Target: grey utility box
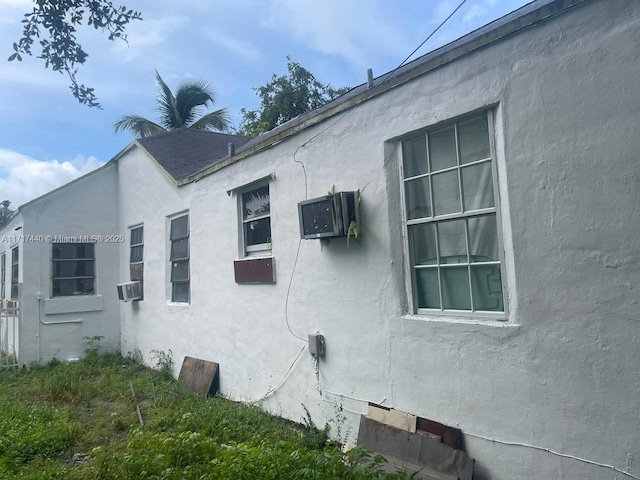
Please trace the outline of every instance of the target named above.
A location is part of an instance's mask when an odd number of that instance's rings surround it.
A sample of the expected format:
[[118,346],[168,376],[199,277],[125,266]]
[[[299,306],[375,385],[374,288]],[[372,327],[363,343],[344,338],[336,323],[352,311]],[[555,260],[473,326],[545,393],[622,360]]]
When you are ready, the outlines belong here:
[[314,334],[309,334],[308,338],[309,348],[311,355],[316,356],[320,356],[324,355],[325,347],[324,336],[319,333],[312,333]]

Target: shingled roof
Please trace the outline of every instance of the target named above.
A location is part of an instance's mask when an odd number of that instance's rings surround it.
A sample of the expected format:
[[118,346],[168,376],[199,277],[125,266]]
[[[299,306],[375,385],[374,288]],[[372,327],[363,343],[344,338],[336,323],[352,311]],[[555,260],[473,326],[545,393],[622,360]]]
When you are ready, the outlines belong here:
[[141,146],[177,181],[188,177],[196,172],[213,165],[226,158],[228,154],[228,144],[232,143],[237,147],[247,142],[251,138],[241,136],[191,129],[185,127],[154,136],[139,139],[135,141]]

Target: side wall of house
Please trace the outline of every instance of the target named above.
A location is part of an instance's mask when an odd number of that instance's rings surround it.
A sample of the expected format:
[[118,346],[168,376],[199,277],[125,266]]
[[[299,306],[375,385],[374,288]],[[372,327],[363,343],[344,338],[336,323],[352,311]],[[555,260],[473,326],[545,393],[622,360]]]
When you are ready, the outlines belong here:
[[[178,370],[185,354],[220,363],[221,394],[238,400],[258,401],[271,412],[301,421],[306,407],[317,424],[331,423],[333,435],[350,441],[356,436],[358,414],[365,412],[369,401],[462,428],[466,451],[476,459],[476,478],[500,480],[525,478],[613,478],[611,471],[583,461],[560,457],[530,445],[610,465],[639,475],[640,449],[640,384],[637,373],[640,349],[635,332],[640,313],[637,205],[640,199],[637,153],[640,149],[638,78],[640,74],[640,5],[634,0],[592,0],[511,37],[463,57],[262,152],[190,185],[175,189],[142,153],[134,151],[120,159],[120,231],[141,223],[145,224],[144,301],[122,305],[122,351],[139,351],[149,363],[156,351],[172,352]],[[484,108],[495,112],[495,139],[508,311],[506,321],[493,321],[471,316],[409,315],[399,171],[399,137]],[[238,198],[225,192],[274,173],[269,185],[275,284],[235,284],[233,262],[242,256]],[[336,191],[363,189],[361,238],[347,247],[345,240],[299,241],[297,201],[324,195],[334,184]],[[169,216],[187,210],[190,217],[190,306],[169,303]],[[317,366],[300,338],[319,330],[326,338],[326,353]],[[121,246],[121,277],[129,273],[127,245]]]
[[[120,337],[119,306],[115,287],[119,277],[117,260],[120,248],[118,234],[117,166],[113,165],[89,175],[25,207],[23,211],[25,238],[31,238],[23,246],[22,331],[23,362],[28,365],[32,362],[44,363],[54,358],[64,360],[83,357],[88,338],[103,337],[96,344],[108,350],[118,350]],[[95,242],[95,295],[54,296],[52,288],[53,267],[52,256],[52,243],[76,243]]]
[[[175,342],[182,342],[185,334],[190,331],[194,309],[189,306],[170,302],[168,258],[169,218],[178,214],[190,213],[192,199],[190,189],[178,189],[151,159],[139,149],[133,148],[119,160],[120,231],[126,235],[128,241],[121,246],[120,263],[120,282],[130,281],[130,228],[143,226],[143,253],[144,301],[121,303],[122,339],[121,349],[124,354],[143,354],[149,363],[155,351],[168,353],[177,350]],[[193,229],[197,228],[191,219],[190,248],[193,252]],[[192,263],[191,276],[195,267]],[[191,253],[192,258],[200,258]]]

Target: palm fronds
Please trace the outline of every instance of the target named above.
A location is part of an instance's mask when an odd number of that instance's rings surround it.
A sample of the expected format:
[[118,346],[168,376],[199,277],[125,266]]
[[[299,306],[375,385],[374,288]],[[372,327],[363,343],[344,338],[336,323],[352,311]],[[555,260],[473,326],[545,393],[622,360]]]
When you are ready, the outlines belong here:
[[215,92],[207,82],[196,80],[187,81],[182,83],[174,94],[156,70],[156,79],[159,91],[157,102],[157,106],[160,116],[158,124],[138,115],[126,115],[114,124],[115,132],[128,131],[132,133],[138,138],[146,137],[167,131],[185,127],[203,130],[228,131],[231,124],[230,116],[225,108],[201,115],[205,111],[209,104],[213,105],[215,101]]
[[212,130],[224,132],[229,130],[229,127],[231,122],[229,114],[226,108],[223,108],[207,114],[201,117],[189,126],[189,128],[204,130]]
[[128,131],[136,136],[136,138],[142,138],[154,135],[168,131],[161,126],[145,118],[138,115],[126,115],[114,124],[115,133],[122,131]]

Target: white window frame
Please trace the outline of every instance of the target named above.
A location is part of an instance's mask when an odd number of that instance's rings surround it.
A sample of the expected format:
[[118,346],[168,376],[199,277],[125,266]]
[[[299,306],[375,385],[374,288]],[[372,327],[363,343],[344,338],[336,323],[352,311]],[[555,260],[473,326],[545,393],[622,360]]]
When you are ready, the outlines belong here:
[[[505,254],[503,240],[500,193],[498,178],[498,168],[495,125],[496,115],[493,109],[485,109],[447,120],[404,136],[399,139],[399,157],[401,206],[405,256],[407,260],[405,266],[405,276],[409,298],[410,313],[421,315],[450,316],[482,318],[502,321],[508,319],[508,303]],[[477,264],[467,259],[466,263],[456,264],[461,266],[497,265],[500,270],[503,311],[473,310],[473,287],[471,283],[471,273],[468,274],[470,281],[469,290],[472,310],[445,309],[443,303],[441,270],[443,264],[437,263],[438,279],[440,302],[440,308],[419,308],[418,297],[413,255],[409,243],[409,226],[424,223],[440,223],[444,221],[477,217],[488,214],[495,215],[496,221],[499,260]],[[483,113],[487,118],[490,148],[490,159],[494,200],[494,206],[471,211],[438,215],[434,214],[434,197],[431,178],[429,191],[431,207],[431,217],[408,220],[405,184],[409,181],[421,177],[430,177],[435,173],[443,173],[449,171],[458,171],[458,179],[459,193],[461,200],[463,195],[461,169],[458,133],[458,124],[483,116]],[[450,168],[405,178],[404,173],[404,163],[402,143],[413,138],[446,128],[453,125],[455,130],[456,165]],[[486,158],[464,164],[466,167],[487,162]],[[469,250],[469,236],[467,230],[466,235],[467,253]],[[427,159],[429,149],[427,144]],[[436,235],[436,250],[438,248]]]
[[[168,252],[169,294],[170,302],[175,304],[184,305],[189,305],[191,302],[190,267],[190,253],[191,249],[190,230],[190,223],[189,212],[184,212],[168,218]],[[174,241],[184,240],[187,239],[187,253],[186,257],[182,257],[172,258],[172,245]],[[186,236],[178,236],[172,239],[172,228],[173,222],[186,217],[187,222]],[[173,280],[172,273],[175,266],[173,262],[186,263],[187,267],[187,279]],[[188,289],[187,300],[175,300],[175,284],[186,284]]]
[[[241,252],[243,257],[260,256],[270,255],[272,247],[272,225],[271,218],[272,216],[270,203],[271,193],[271,186],[269,181],[262,182],[253,182],[250,187],[237,191],[240,228],[240,234]],[[244,196],[267,186],[269,197],[269,213],[249,218],[245,218],[245,203]],[[252,223],[269,218],[269,227],[270,235],[267,242],[259,244],[247,245],[247,229],[250,228]]]
[[[74,243],[51,243],[52,257],[52,262],[51,289],[52,287],[51,296],[54,297],[85,296],[95,296],[97,293],[96,264],[96,244],[89,242],[78,242]],[[57,294],[56,295],[54,285],[56,281],[80,280],[79,279],[89,279],[93,280],[93,291],[85,293],[72,295],[65,295]],[[70,263],[85,262],[93,262],[93,275],[82,275],[59,277],[55,276],[55,264],[64,262]],[[93,257],[73,258],[54,258],[53,251],[56,247],[56,245],[71,245],[75,246],[80,245],[93,245]]]

